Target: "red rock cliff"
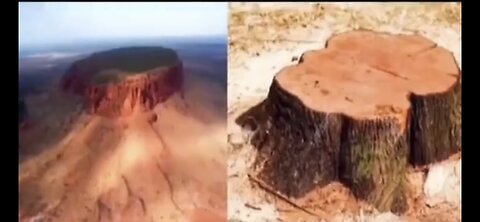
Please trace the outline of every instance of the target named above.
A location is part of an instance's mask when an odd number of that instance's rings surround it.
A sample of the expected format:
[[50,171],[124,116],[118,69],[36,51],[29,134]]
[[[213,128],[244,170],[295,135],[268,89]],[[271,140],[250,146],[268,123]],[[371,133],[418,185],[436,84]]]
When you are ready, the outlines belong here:
[[[66,91],[80,94],[85,96],[85,107],[87,112],[104,116],[109,117],[127,116],[135,110],[145,111],[151,109],[156,105],[164,101],[177,91],[183,95],[183,68],[182,64],[179,60],[176,64],[169,66],[164,66],[148,70],[124,77],[117,81],[112,81],[101,84],[93,84],[91,80],[95,74],[99,72],[99,68],[91,63],[87,66],[82,62],[74,64],[61,81],[61,87]],[[97,60],[93,64],[98,63]]]

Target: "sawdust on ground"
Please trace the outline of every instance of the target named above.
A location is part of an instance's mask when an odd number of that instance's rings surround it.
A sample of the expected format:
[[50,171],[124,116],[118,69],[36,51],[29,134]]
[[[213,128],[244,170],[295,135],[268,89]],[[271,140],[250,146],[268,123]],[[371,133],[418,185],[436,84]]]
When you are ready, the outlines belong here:
[[[458,63],[461,68],[461,3],[230,3],[228,81],[228,118],[227,131],[229,140],[228,179],[228,215],[230,221],[312,221],[319,221],[302,212],[291,211],[291,206],[273,197],[249,181],[247,173],[251,171],[250,167],[255,155],[254,149],[247,144],[249,133],[243,131],[234,122],[236,117],[265,98],[274,75],[284,66],[296,63],[294,57],[299,57],[304,51],[323,48],[327,39],[333,34],[358,29],[407,34],[421,34],[453,52]],[[379,213],[370,206],[354,198],[342,184],[334,183],[319,191],[323,194],[325,204],[319,205],[323,209],[327,209],[333,217],[333,221],[365,221],[363,215]],[[432,221],[440,216],[457,222],[460,216],[458,207],[448,207],[441,209],[430,209],[416,205],[417,211],[407,213],[401,218],[411,221]],[[417,192],[423,185],[423,180],[410,186]],[[420,175],[418,170],[412,170],[411,175]]]

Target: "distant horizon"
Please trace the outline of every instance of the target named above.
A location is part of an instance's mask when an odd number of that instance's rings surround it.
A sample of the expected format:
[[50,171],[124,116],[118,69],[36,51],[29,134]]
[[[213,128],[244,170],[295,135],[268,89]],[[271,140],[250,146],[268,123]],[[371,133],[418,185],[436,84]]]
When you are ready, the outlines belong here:
[[33,57],[41,55],[49,55],[54,56],[57,54],[82,54],[86,52],[88,53],[92,51],[105,50],[122,47],[162,46],[163,47],[181,46],[193,44],[197,45],[212,44],[219,44],[223,45],[227,48],[228,39],[222,35],[205,35],[203,36],[172,36],[150,37],[133,37],[129,38],[125,37],[115,38],[85,39],[74,42],[57,42],[48,44],[30,45],[19,47],[19,58],[24,58]]
[[181,39],[198,38],[224,38],[227,42],[228,32],[227,23],[228,5],[224,3],[174,3],[152,2],[140,2],[136,3],[130,2],[113,3],[101,2],[20,2],[19,7],[19,49],[37,47],[70,44],[74,44],[78,42],[107,41],[111,39],[170,39],[177,38]]
[[218,34],[216,35],[200,35],[178,36],[159,36],[137,37],[111,37],[91,38],[79,39],[72,41],[65,41],[51,42],[46,44],[44,43],[34,43],[19,45],[19,50],[34,48],[47,48],[68,45],[94,43],[102,43],[105,41],[133,41],[138,40],[142,41],[147,40],[158,40],[173,41],[177,40],[180,41],[197,39],[201,41],[204,40],[215,40],[224,41],[226,44],[228,41],[228,35]]

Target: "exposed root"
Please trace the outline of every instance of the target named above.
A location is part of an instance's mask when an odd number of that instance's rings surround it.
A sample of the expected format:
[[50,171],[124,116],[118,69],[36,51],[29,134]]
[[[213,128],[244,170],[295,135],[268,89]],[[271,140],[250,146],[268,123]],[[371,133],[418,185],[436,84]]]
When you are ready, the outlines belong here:
[[261,210],[261,208],[259,207],[254,206],[248,203],[245,203],[245,207],[256,210]]
[[275,191],[266,184],[260,180],[250,174],[248,174],[248,178],[259,185],[260,187],[269,193],[281,199],[292,206],[310,215],[329,220],[329,216],[324,212],[317,213],[303,207],[297,204],[292,201],[287,197]]

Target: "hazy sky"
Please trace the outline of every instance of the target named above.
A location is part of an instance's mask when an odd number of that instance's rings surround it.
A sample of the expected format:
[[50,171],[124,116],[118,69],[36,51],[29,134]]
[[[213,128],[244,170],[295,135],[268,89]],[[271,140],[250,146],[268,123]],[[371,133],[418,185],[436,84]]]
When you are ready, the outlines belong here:
[[167,36],[227,35],[227,12],[228,7],[227,3],[196,3],[192,2],[178,3],[145,2],[141,3],[124,2],[114,3],[109,2],[99,3],[82,2],[70,3],[31,3],[19,3],[19,46],[70,42],[87,39],[110,38],[148,37]]

